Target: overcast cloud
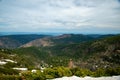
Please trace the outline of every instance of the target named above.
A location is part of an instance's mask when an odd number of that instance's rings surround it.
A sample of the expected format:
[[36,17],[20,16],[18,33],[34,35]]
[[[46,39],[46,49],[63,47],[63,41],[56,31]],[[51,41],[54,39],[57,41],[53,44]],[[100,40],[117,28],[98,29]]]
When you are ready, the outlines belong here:
[[120,0],[0,0],[0,32],[49,32],[74,33],[119,33],[120,31]]

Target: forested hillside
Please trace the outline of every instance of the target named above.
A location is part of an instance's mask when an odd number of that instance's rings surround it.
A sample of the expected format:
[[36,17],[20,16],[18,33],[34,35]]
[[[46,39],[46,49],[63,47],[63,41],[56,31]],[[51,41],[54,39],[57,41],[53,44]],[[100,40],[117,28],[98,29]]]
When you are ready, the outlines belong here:
[[34,40],[27,43],[21,46],[22,47],[33,47],[31,46],[38,47],[44,47],[49,46],[64,45],[73,44],[78,43],[90,41],[99,39],[107,37],[113,36],[115,35],[96,35],[98,34],[94,35],[95,34],[91,35],[93,34],[89,35],[77,34],[64,34],[62,35],[54,36],[50,37],[46,37]]
[[[71,76],[73,75],[85,77],[83,76],[92,76],[96,77],[101,76],[105,76],[120,75],[120,35],[112,36],[108,36],[91,40],[79,42],[75,42],[77,41],[77,37],[76,39],[67,40],[68,36],[68,34],[66,38],[66,35],[64,38],[59,36],[59,39],[54,41],[56,44],[57,45],[49,46],[41,46],[21,47],[13,49],[9,49],[3,48],[0,49],[0,74],[3,76],[0,76],[0,80],[15,79],[19,80],[23,78],[20,76],[19,75],[20,71],[18,70],[13,69],[16,68],[23,68],[27,69],[27,72],[23,73],[21,73],[26,79],[31,80],[37,79],[40,80],[50,79],[65,76]],[[30,72],[33,68],[34,69],[38,70],[38,72],[34,74]],[[46,69],[43,72],[39,71],[42,67]],[[76,43],[67,43],[66,41],[71,42],[69,41],[73,41]],[[60,43],[64,42],[65,39],[65,43],[63,44],[59,44],[60,41]]]
[[[73,59],[75,64],[76,64],[76,66],[82,67],[83,63],[85,67],[92,68],[97,65],[98,66],[99,64],[99,67],[104,67],[106,64],[109,68],[110,67],[114,64],[116,65],[114,66],[119,66],[120,62],[119,63],[120,53],[119,55],[120,51],[119,52],[120,48],[120,36],[118,35],[116,36],[104,38],[97,40],[85,42],[72,44],[63,44],[59,45],[59,44],[54,46],[42,47],[36,47],[20,48],[15,50],[18,54],[23,55],[28,55],[32,57],[34,56],[35,57],[41,60],[50,65],[59,66],[59,65],[63,66],[67,66],[69,64],[67,64],[69,60],[69,59]],[[86,64],[86,65],[84,64],[85,62]],[[47,57],[48,56],[50,57]],[[90,67],[91,66],[93,67]]]
[[38,39],[45,37],[49,35],[38,35],[34,34],[28,35],[30,34],[26,35],[28,34],[24,35],[9,35],[3,36],[5,35],[1,36],[0,37],[0,48],[9,48],[7,49],[11,48],[14,49],[12,48],[17,48],[24,44],[29,43],[27,42],[40,38]]

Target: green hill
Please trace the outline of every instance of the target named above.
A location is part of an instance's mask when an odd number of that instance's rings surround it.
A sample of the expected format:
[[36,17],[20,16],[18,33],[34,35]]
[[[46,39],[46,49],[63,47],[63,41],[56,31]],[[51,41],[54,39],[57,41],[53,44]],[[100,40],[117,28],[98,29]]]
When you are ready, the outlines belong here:
[[22,45],[27,43],[31,41],[39,38],[39,39],[45,37],[49,35],[43,35],[29,34],[31,35],[27,34],[29,35],[25,34],[27,35],[12,35],[0,36],[0,48],[6,48],[11,49],[20,47]]
[[[75,64],[77,65],[75,66],[84,67],[82,66],[85,62],[86,63],[85,67],[92,68],[93,66],[93,64],[98,65],[102,65],[99,67],[104,67],[104,65],[107,65],[108,67],[112,67],[113,64],[115,64],[115,66],[119,66],[120,63],[119,60],[120,53],[119,55],[120,45],[120,37],[119,35],[117,36],[109,37],[97,40],[86,42],[71,44],[64,44],[52,46],[46,47],[35,47],[21,48],[13,50],[18,54],[21,55],[25,55],[31,57],[29,58],[34,58],[34,57],[39,60],[49,65],[57,66],[61,65],[65,66],[69,65],[67,64],[69,60],[69,59],[73,59]],[[88,63],[91,62],[93,63]]]
[[[22,48],[24,47],[13,49],[9,49],[1,48],[0,51],[0,79],[2,80],[6,80],[11,79],[11,80],[15,79],[20,80],[22,79],[22,76],[19,76],[20,71],[12,69],[16,67],[19,68],[26,68],[29,70],[26,72],[21,73],[26,79],[31,80],[37,79],[40,80],[50,79],[58,77],[75,75],[84,77],[85,76],[92,76],[96,77],[101,76],[106,76],[119,75],[120,73],[120,35],[115,35],[117,36],[106,37],[95,40],[96,39],[92,40],[78,43],[66,44],[59,44],[53,45],[55,46],[34,47],[30,47]],[[73,64],[72,64],[74,68],[68,68],[68,64],[70,61],[71,59],[73,62]],[[29,72],[33,69],[38,69],[38,72],[36,73]],[[45,67],[47,68],[43,71],[45,72],[40,72],[40,67]]]

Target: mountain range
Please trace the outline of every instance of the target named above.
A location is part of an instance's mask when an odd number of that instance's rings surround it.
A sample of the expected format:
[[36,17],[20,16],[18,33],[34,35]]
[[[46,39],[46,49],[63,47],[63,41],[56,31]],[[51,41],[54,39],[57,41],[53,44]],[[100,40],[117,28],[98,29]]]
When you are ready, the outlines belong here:
[[96,40],[97,39],[106,37],[111,36],[115,36],[113,35],[91,35],[75,34],[65,34],[56,36],[48,35],[44,35],[28,34],[23,34],[21,35],[10,35],[0,36],[0,47],[3,48],[9,48],[7,49],[11,48],[14,49],[12,48],[26,47],[37,46],[35,47],[46,46],[51,46],[61,44],[68,44],[79,43],[88,41],[92,40]]
[[[55,36],[47,35],[20,35],[2,36],[0,38],[0,43],[1,49],[2,55],[4,55],[1,59],[6,56],[10,56],[8,55],[11,54],[19,56],[20,57],[15,57],[17,58],[13,60],[20,62],[14,66],[28,67],[30,68],[33,67],[38,67],[38,65],[45,66],[68,66],[68,63],[70,59],[72,59],[74,63],[75,66],[83,68],[87,68],[93,70],[99,68],[115,67],[119,67],[120,65],[120,35],[92,35],[74,34],[64,34],[62,35]],[[2,51],[3,48],[4,51]]]
[[0,36],[0,47],[3,48],[9,48],[7,49],[11,48],[14,49],[12,48],[17,48],[24,44],[29,43],[27,42],[40,38],[38,39],[45,37],[49,35],[42,35],[30,34],[26,34],[24,35],[7,35],[3,36],[5,35]]

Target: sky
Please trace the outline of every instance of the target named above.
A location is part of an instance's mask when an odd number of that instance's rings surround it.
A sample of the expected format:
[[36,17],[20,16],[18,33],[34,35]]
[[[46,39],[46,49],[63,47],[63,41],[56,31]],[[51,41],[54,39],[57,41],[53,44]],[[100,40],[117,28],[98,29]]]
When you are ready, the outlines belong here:
[[42,32],[47,33],[45,32],[56,33],[78,33],[97,34],[105,34],[120,33],[120,0],[0,0],[0,32]]

